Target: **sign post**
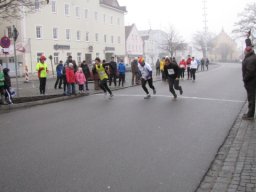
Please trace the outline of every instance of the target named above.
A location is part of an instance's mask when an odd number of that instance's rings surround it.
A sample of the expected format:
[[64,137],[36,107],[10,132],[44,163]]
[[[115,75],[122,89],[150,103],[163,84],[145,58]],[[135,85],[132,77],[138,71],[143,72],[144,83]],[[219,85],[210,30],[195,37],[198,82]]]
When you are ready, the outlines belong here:
[[16,89],[17,87],[16,94],[17,92],[17,97],[19,97],[19,92],[18,77],[18,69],[17,62],[16,47],[16,41],[18,37],[18,32],[15,26],[13,24],[13,30],[14,46],[14,59],[15,63],[16,79]]
[[5,36],[1,38],[0,43],[0,44],[3,49],[3,53],[5,54],[6,64],[7,69],[8,67],[8,62],[7,55],[9,52],[9,48],[11,43],[10,39],[6,36]]

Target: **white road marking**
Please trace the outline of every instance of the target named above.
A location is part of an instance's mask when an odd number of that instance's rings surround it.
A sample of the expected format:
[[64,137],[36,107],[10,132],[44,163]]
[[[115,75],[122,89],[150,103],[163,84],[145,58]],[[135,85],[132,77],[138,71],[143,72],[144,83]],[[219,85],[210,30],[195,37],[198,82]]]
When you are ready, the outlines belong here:
[[[196,97],[182,96],[178,96],[178,100],[180,98],[184,99],[201,100],[213,101],[224,102],[243,103],[246,101],[238,100],[222,99],[212,98]],[[114,94],[114,97],[143,97],[146,95],[134,94]],[[156,94],[158,95],[151,95],[151,97],[157,97],[172,98],[172,96],[170,95],[160,95]],[[103,96],[103,94],[95,94],[98,96]]]

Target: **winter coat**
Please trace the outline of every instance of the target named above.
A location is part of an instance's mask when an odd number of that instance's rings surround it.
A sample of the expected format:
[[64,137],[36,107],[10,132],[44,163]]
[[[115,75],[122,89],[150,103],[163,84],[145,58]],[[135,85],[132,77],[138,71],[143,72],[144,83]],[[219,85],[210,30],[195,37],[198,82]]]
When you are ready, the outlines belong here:
[[118,68],[119,75],[120,74],[125,74],[126,69],[124,63],[119,63]]
[[66,77],[67,83],[75,83],[76,82],[74,69],[69,67],[67,67],[66,70]]
[[86,78],[87,79],[89,79],[91,75],[90,72],[90,70],[88,64],[83,63],[82,62],[81,67]]
[[0,88],[3,88],[4,86],[4,73],[0,71]]
[[191,58],[188,58],[186,62],[186,64],[189,68],[192,60]]
[[181,62],[180,60],[179,67],[182,68],[186,68],[186,62],[187,61],[183,60]]
[[80,73],[78,70],[75,74],[75,77],[77,84],[82,85],[86,82],[86,78],[82,70]]
[[61,63],[57,65],[56,68],[57,77],[62,77],[63,73],[63,66],[64,68],[63,63],[62,65]]
[[152,78],[152,69],[150,65],[146,63],[145,64],[143,67],[141,64],[138,64],[138,67],[141,74],[141,78],[147,80]]
[[9,71],[10,70],[5,68],[3,71],[4,75],[4,89],[9,89],[11,86],[11,79],[8,73]]
[[166,76],[170,78],[175,79],[179,77],[180,70],[179,66],[175,63],[171,62],[170,64],[164,66],[164,71]]
[[246,55],[242,63],[242,71],[243,81],[246,83],[252,80],[255,80],[256,78],[256,56],[253,50],[252,52],[251,52],[247,54]]
[[115,61],[111,61],[109,64],[109,70],[110,74],[116,74],[117,72],[117,63]]

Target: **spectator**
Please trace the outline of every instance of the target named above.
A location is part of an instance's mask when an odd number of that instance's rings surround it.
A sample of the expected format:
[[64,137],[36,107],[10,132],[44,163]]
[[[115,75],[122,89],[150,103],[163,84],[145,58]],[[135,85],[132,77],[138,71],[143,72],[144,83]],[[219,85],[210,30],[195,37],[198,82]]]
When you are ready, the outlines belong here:
[[56,66],[56,71],[57,77],[54,88],[57,89],[57,84],[58,86],[58,88],[61,89],[62,87],[61,88],[63,77],[63,69],[64,65],[63,67],[63,61],[59,61],[61,62]]
[[73,63],[69,63],[68,67],[66,69],[66,75],[67,85],[68,91],[67,95],[76,94],[75,89],[75,74],[73,66]]
[[1,104],[5,104],[6,102],[5,103],[4,89],[4,74],[2,69],[2,65],[0,65],[0,88],[1,100]]
[[124,86],[125,76],[126,68],[124,62],[123,64],[123,60],[121,60],[118,66],[119,78],[119,87],[121,82],[122,84],[122,88]]
[[4,86],[5,98],[8,104],[13,104],[13,102],[11,90],[11,79],[9,75],[9,71],[11,71],[7,68],[5,68],[3,69],[4,77]]
[[78,67],[78,70],[75,74],[75,78],[77,83],[79,87],[79,93],[84,93],[84,85],[86,81],[86,80],[85,76],[81,67]]
[[90,79],[91,75],[90,69],[87,63],[85,62],[87,61],[83,61],[81,64],[82,69],[86,79],[85,84],[86,90],[88,91],[89,90],[88,85],[88,80]]
[[47,64],[45,63],[46,59],[46,57],[42,55],[40,58],[40,59],[36,66],[36,70],[38,71],[38,75],[40,83],[39,90],[40,90],[40,94],[45,94],[46,84],[46,82],[48,70]]

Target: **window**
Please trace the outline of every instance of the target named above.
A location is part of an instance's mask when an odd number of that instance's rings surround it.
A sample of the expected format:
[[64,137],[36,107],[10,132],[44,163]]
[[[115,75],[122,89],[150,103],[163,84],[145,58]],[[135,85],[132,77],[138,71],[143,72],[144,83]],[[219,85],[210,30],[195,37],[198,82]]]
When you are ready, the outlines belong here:
[[111,43],[114,43],[114,36],[111,36]]
[[118,36],[118,41],[119,45],[121,42],[121,38],[122,37]]
[[77,62],[80,63],[81,63],[81,56],[82,54],[81,53],[77,53]]
[[80,17],[80,8],[78,7],[76,7],[76,17]]
[[99,40],[99,34],[97,32],[95,35],[95,41],[98,42]]
[[41,39],[42,37],[42,27],[40,26],[36,26],[36,37],[37,39]]
[[69,4],[65,4],[65,15],[68,16],[70,15],[70,8]]
[[89,32],[86,32],[86,36],[85,39],[88,43],[89,41]]
[[106,15],[104,13],[103,18],[103,22],[106,23]]
[[56,13],[57,12],[56,9],[56,1],[52,1],[51,3],[52,13]]
[[96,22],[98,19],[98,12],[96,12],[94,14]]
[[56,52],[52,55],[54,55],[53,60],[54,60],[54,64],[58,64],[59,62],[59,53]]
[[77,31],[77,41],[80,41],[81,39],[81,32],[79,31]]
[[40,6],[39,0],[35,0],[35,10],[39,10]]
[[66,29],[66,40],[70,40],[71,39],[70,30],[71,29]]
[[84,13],[85,15],[84,14],[86,20],[88,17],[88,9],[85,9]]
[[58,29],[57,28],[53,28],[53,39],[56,39],[54,40],[58,39]]
[[14,63],[15,61],[14,57],[9,57],[9,63]]
[[107,40],[107,35],[104,35],[104,41],[106,44]]
[[10,38],[12,38],[12,27],[7,27],[7,36]]
[[113,16],[111,16],[110,21],[111,24],[113,24]]

